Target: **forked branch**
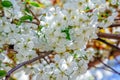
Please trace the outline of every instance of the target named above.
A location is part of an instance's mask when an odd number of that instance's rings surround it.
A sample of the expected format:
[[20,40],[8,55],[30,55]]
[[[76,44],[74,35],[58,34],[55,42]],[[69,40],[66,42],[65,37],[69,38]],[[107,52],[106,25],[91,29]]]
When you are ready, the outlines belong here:
[[45,57],[46,56],[50,56],[48,55],[53,54],[53,51],[50,51],[46,52],[40,52],[40,55],[39,56],[27,61],[21,63],[17,65],[15,65],[17,66],[8,71],[6,76],[5,79],[5,80],[9,80],[10,77],[12,73],[25,65],[32,63],[40,59]]

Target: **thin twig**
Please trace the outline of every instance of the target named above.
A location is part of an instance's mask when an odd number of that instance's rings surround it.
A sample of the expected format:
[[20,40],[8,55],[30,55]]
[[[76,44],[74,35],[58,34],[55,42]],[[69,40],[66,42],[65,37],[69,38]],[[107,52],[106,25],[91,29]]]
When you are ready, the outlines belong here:
[[25,21],[24,22],[26,23],[30,23],[38,25],[38,23],[37,22]]
[[107,69],[104,67],[99,67],[93,66],[97,69],[102,69],[110,72],[114,72],[114,71]]
[[27,5],[24,6],[30,11],[30,13],[35,17],[33,18],[37,21],[37,25],[40,25],[40,21],[31,9],[27,7]]
[[120,20],[120,18],[116,18],[115,21]]
[[120,73],[114,69],[110,66],[104,63],[102,60],[98,59],[102,64],[113,71],[117,74],[120,75]]
[[108,27],[120,27],[120,23],[115,23],[117,24],[113,24]]
[[40,25],[40,21],[39,20],[36,16],[32,11],[32,10],[29,9],[31,13],[37,21],[38,23],[38,25]]
[[12,73],[20,68],[25,65],[28,64],[32,63],[42,58],[44,58],[44,57],[49,55],[52,54],[52,51],[48,51],[50,52],[41,52],[41,55],[34,58],[30,60],[23,62],[19,64],[15,67],[8,71],[6,76],[5,79],[5,80],[9,80],[10,76]]
[[115,34],[103,33],[98,33],[96,34],[100,37],[111,39],[120,39],[120,34]]
[[113,48],[118,49],[116,50],[120,50],[120,48],[104,40],[100,38],[97,39],[97,40],[102,42]]

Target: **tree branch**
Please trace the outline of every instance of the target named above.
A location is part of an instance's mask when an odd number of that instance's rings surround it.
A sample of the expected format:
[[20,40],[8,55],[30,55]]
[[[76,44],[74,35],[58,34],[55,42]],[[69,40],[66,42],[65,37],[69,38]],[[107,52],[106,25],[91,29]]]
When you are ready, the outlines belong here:
[[115,23],[117,24],[113,24],[108,27],[120,27],[120,23]]
[[115,18],[115,21],[120,20],[120,18]]
[[113,48],[114,48],[120,51],[120,48],[104,40],[100,38],[97,39],[97,40],[102,42]]
[[38,25],[38,23],[37,22],[25,21],[24,22],[26,23],[30,23]]
[[111,39],[120,39],[120,34],[115,34],[103,33],[98,33],[96,34],[100,37]]
[[40,21],[31,9],[30,10],[26,4],[25,6],[30,12],[33,16],[36,21],[37,21],[37,25],[39,26],[40,25]]
[[110,69],[117,74],[120,75],[120,73],[114,69],[110,66],[104,63],[102,60],[98,59],[103,65]]
[[[120,75],[120,72],[117,71],[107,64],[104,63],[101,59],[101,57],[95,57],[94,55],[94,59],[96,59],[88,64],[89,68],[88,69],[90,69],[92,67],[98,68],[94,65],[96,65],[102,63],[104,66],[112,70],[112,72],[116,73],[116,74]],[[110,70],[109,69],[109,71],[110,71]]]
[[53,51],[49,51],[47,52],[40,52],[40,55],[39,56],[27,61],[23,62],[19,64],[15,67],[8,71],[6,76],[5,79],[5,80],[9,80],[11,74],[18,69],[27,64],[33,63],[34,62],[40,59],[45,57],[46,56],[50,56],[48,55],[53,54]]

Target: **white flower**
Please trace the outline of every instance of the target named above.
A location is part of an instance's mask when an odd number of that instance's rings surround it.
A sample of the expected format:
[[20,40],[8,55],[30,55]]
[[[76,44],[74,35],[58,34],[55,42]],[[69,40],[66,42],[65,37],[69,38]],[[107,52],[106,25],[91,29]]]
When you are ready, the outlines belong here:
[[59,68],[63,71],[67,69],[68,67],[66,61],[67,60],[61,59],[59,63]]
[[[51,6],[41,9],[42,8],[37,8],[33,6],[30,3],[30,8],[40,21],[41,23],[39,26],[43,26],[39,29],[38,30],[38,25],[30,23],[23,22],[19,25],[16,25],[13,21],[14,19],[19,21],[20,17],[21,17],[27,14],[31,15],[34,17],[35,16],[30,13],[25,11],[26,10],[25,5],[25,3],[23,4],[22,0],[10,0],[14,7],[8,8],[4,8],[4,13],[5,15],[1,18],[0,23],[0,48],[4,48],[3,44],[14,45],[13,49],[18,53],[16,55],[15,53],[16,64],[32,59],[38,56],[36,52],[36,48],[40,51],[54,51],[57,55],[53,55],[51,59],[47,56],[32,64],[28,65],[21,70],[23,70],[27,73],[32,73],[36,76],[36,80],[54,80],[52,79],[59,80],[78,80],[80,75],[86,72],[88,67],[88,64],[95,52],[91,50],[87,50],[85,51],[87,43],[89,40],[97,38],[97,27],[101,27],[105,28],[112,24],[113,23],[115,18],[118,14],[114,5],[118,5],[118,9],[120,6],[118,3],[120,0],[110,0],[112,1],[100,0],[62,0],[63,3],[60,8],[60,6],[52,6],[50,2],[49,0],[49,2]],[[4,62],[10,63],[14,64],[11,59],[10,60],[5,49],[3,51],[0,55],[0,60],[3,60],[1,66],[2,64],[2,69],[8,70],[12,68],[9,66],[5,66]],[[46,4],[47,1],[42,0],[41,2]],[[49,63],[52,59],[54,63]],[[33,23],[37,20],[33,19]]]

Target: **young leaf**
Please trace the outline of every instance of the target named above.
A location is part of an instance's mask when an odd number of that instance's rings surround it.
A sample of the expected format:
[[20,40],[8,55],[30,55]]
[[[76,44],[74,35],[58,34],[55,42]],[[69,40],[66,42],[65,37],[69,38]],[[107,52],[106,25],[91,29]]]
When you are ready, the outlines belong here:
[[36,7],[40,7],[40,4],[38,2],[32,1],[30,3],[31,5]]
[[61,31],[61,32],[66,34],[66,38],[67,40],[71,40],[69,30],[70,32],[70,28],[66,28],[66,29]]
[[39,27],[38,25],[38,31],[42,31],[40,30],[44,27],[40,25]]
[[2,6],[8,8],[13,6],[11,2],[7,0],[5,0],[1,2]]
[[29,2],[31,0],[25,0],[25,2]]
[[29,15],[25,15],[21,17],[20,20],[22,22],[26,21],[27,20],[32,21],[33,19],[33,17]]
[[29,4],[35,7],[43,7],[45,6],[41,3],[39,3],[35,1],[28,1]]
[[79,57],[78,54],[74,54],[74,57],[75,59]]
[[29,13],[31,11],[27,8],[26,7],[24,11],[27,13]]
[[0,78],[2,78],[6,76],[7,72],[4,70],[0,70]]
[[85,12],[89,12],[90,11],[90,7],[88,5],[85,9]]
[[90,7],[88,5],[85,10],[90,10]]

